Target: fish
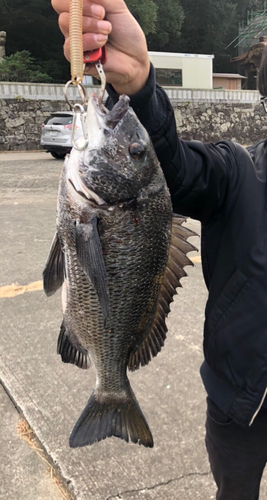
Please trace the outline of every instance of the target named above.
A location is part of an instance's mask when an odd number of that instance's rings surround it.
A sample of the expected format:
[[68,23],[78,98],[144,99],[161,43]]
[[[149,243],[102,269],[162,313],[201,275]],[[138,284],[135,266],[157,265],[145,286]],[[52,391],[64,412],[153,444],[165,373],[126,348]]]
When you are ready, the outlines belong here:
[[148,364],[162,349],[167,334],[166,318],[181,278],[188,275],[183,267],[192,264],[186,253],[196,249],[187,239],[195,233],[183,225],[185,218],[174,214],[169,190],[149,135],[130,106],[129,97],[123,95],[110,111],[100,107],[97,95],[92,93],[88,103],[86,123],[88,134],[88,145],[83,152],[73,148],[63,165],[58,192],[56,229],[43,274],[44,291],[49,297],[62,287],[63,320],[60,328],[57,351],[63,362],[72,364],[82,369],[88,369],[92,364],[96,374],[96,383],[88,402],[71,433],[69,443],[72,448],[86,446],[112,436],[147,447],[153,447],[153,435],[130,384],[128,373]]

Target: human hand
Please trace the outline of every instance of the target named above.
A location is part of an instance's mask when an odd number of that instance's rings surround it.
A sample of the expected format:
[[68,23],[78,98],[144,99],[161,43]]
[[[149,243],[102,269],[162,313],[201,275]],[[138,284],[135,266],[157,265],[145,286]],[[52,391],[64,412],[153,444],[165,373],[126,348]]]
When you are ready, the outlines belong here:
[[[113,85],[117,93],[131,95],[139,91],[145,84],[148,77],[150,66],[145,36],[139,25],[129,11],[123,0],[97,0],[98,4],[88,0],[84,0],[83,35],[83,45],[84,51],[94,50],[103,46],[106,42],[107,56],[107,60],[104,66],[107,81]],[[70,61],[69,24],[69,0],[51,0],[53,7],[59,15],[59,25],[62,32],[65,37],[64,52],[66,58]],[[98,77],[94,65],[86,70],[86,74]]]

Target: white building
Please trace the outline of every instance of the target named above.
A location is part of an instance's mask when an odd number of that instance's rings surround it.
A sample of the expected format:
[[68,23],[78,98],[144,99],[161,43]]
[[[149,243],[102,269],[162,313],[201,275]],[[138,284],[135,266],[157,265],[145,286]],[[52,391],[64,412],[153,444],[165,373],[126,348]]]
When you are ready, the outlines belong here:
[[156,70],[156,79],[159,84],[163,86],[172,86],[190,89],[213,89],[213,63],[214,55],[191,54],[160,52],[149,51],[149,57]]

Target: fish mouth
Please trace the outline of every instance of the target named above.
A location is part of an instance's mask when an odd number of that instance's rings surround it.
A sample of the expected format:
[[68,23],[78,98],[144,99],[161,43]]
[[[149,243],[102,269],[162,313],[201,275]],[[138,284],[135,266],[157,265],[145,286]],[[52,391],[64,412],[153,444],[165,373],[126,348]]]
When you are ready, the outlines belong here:
[[89,167],[90,163],[90,155],[101,148],[105,141],[105,131],[109,133],[116,128],[128,111],[130,99],[127,95],[122,95],[110,111],[104,107],[100,107],[99,98],[95,92],[90,95],[87,110],[87,128],[89,145],[81,156],[78,151],[73,151],[73,161],[68,162],[67,177],[71,187],[80,197],[89,201],[92,205],[100,207],[108,206],[111,204],[95,192],[92,186],[84,180],[82,173],[84,166]]
[[90,130],[91,121],[90,117],[97,117],[99,121],[99,125],[105,128],[114,129],[118,123],[122,120],[129,108],[130,98],[126,95],[121,95],[117,103],[113,107],[109,112],[104,106],[101,110],[99,102],[99,98],[96,93],[92,93],[89,100],[87,112],[88,122],[88,127]]

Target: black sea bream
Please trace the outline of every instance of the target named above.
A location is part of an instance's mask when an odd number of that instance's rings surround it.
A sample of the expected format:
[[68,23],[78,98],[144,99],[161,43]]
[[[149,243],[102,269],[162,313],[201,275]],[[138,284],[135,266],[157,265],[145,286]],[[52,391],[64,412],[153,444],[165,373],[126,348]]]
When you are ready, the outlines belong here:
[[170,195],[161,169],[148,134],[129,105],[129,98],[124,95],[109,113],[100,109],[97,96],[92,94],[87,109],[87,125],[90,145],[83,151],[73,149],[64,164],[60,182],[58,200],[57,228],[44,272],[44,288],[47,295],[51,295],[62,285],[63,318],[58,341],[58,352],[64,362],[72,363],[81,368],[88,368],[92,364],[96,373],[95,388],[70,437],[70,447],[89,445],[113,435],[149,447],[153,447],[153,440],[150,430],[131,387],[126,372],[147,364],[162,349],[167,331],[165,319],[170,310],[169,306],[181,278],[186,275],[183,267],[191,263],[185,254],[195,248],[186,239],[194,233],[182,226],[183,217],[173,216]]

